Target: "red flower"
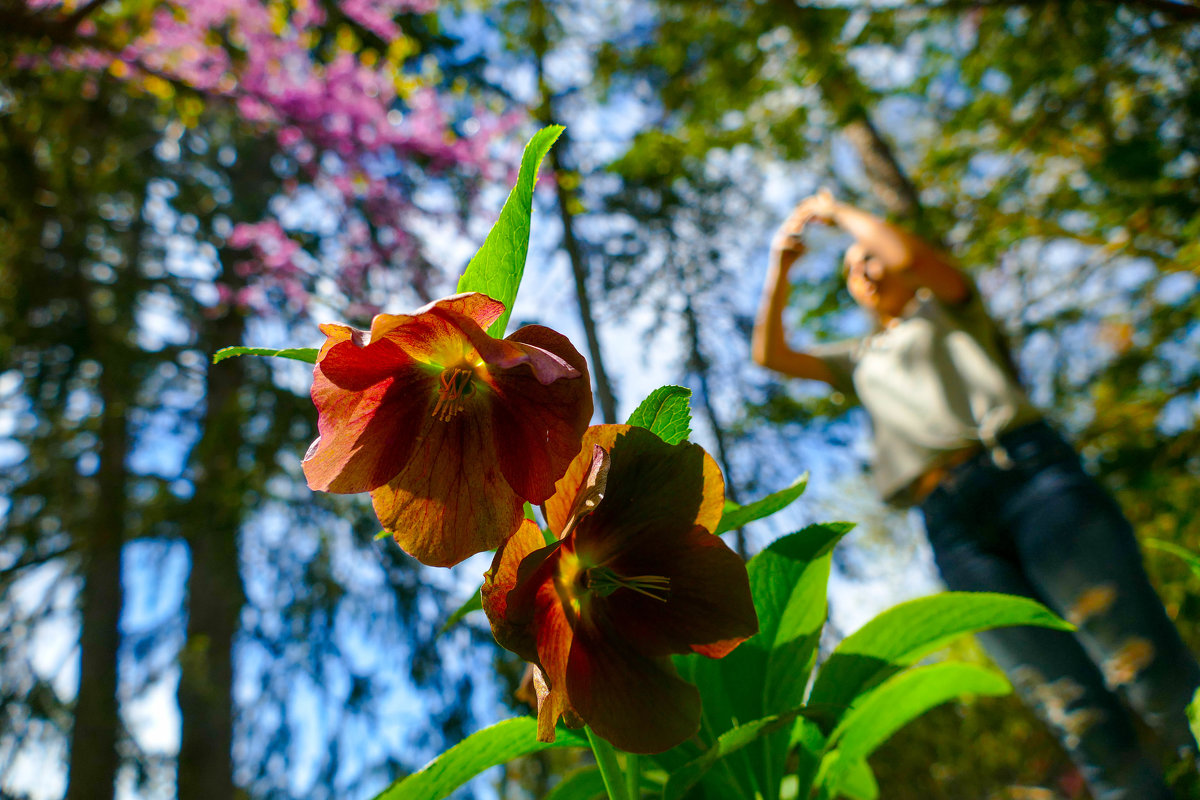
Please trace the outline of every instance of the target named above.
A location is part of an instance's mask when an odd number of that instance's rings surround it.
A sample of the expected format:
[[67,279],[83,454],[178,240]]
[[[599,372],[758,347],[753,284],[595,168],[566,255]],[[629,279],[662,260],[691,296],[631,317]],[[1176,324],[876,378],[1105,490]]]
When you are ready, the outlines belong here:
[[589,428],[582,449],[544,507],[549,525],[561,539],[548,547],[536,525],[528,521],[498,550],[483,587],[483,603],[498,643],[539,666],[539,740],[552,741],[558,716],[576,717],[616,746],[633,753],[662,752],[697,733],[701,716],[698,690],[678,677],[668,655],[693,652],[721,658],[758,630],[744,561],[711,532],[720,519],[724,500],[723,481],[713,459],[693,444],[669,445],[645,429],[610,425]]
[[439,300],[410,315],[377,315],[368,333],[332,323],[320,326],[328,338],[316,362],[312,397],[318,411],[319,434],[302,463],[311,489],[340,493],[371,492],[374,507],[382,523],[405,551],[427,565],[450,566],[473,554],[496,547],[521,524],[523,502],[544,503],[576,453],[593,409],[586,362],[565,337],[542,326],[525,326],[502,341],[486,335],[485,330],[504,310],[502,303],[473,292]]

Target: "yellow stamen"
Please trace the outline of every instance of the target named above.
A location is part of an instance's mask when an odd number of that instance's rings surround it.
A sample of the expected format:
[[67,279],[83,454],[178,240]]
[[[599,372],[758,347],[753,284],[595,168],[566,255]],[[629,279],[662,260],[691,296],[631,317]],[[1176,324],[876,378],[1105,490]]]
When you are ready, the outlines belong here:
[[473,371],[468,369],[455,368],[445,370],[441,373],[438,400],[433,411],[433,417],[447,423],[463,409],[465,398],[470,396],[474,391],[472,383]]
[[620,588],[625,588],[661,602],[667,602],[670,595],[670,581],[668,577],[655,575],[623,576],[605,567],[595,567],[587,570],[584,580],[586,588],[601,596],[606,596]]

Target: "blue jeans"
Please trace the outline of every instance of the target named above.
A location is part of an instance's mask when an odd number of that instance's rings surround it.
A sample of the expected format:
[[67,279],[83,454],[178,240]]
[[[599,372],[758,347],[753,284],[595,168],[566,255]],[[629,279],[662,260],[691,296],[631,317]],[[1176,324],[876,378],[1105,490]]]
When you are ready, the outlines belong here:
[[1096,800],[1154,800],[1171,797],[1157,764],[1140,749],[1129,706],[1175,751],[1194,753],[1195,746],[1184,711],[1200,681],[1200,667],[1184,645],[1147,578],[1133,532],[1116,503],[1082,468],[1075,450],[1049,425],[1038,421],[999,438],[1012,463],[1001,469],[985,452],[957,467],[921,504],[936,563],[951,590],[1000,592],[1034,598],[1077,626],[1074,633],[1027,627],[999,629],[978,636],[988,653],[1006,673],[1020,696],[1049,724],[1084,775]]

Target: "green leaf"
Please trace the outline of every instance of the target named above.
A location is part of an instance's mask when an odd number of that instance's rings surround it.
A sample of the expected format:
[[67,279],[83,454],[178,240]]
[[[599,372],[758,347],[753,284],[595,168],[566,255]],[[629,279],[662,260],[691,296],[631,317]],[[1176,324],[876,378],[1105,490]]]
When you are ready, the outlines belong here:
[[1186,708],[1187,715],[1191,731],[1195,740],[1200,744],[1200,688],[1198,688],[1193,696],[1192,700]]
[[487,331],[494,338],[503,337],[523,274],[529,244],[533,189],[544,157],[563,130],[562,126],[553,125],[542,129],[531,138],[524,151],[517,181],[510,193],[495,224],[479,250],[469,263],[457,286],[457,292],[480,292],[504,304],[506,310]]
[[1065,630],[1074,629],[1039,603],[1024,597],[978,592],[947,592],[906,602],[884,612],[842,641],[820,670],[809,697],[809,702],[847,708],[860,693],[878,684],[899,670],[961,635],[1004,626],[1029,625]]
[[808,479],[807,471],[787,487],[750,504],[742,506],[727,502],[722,517],[715,533],[719,534],[742,527],[751,522],[773,515],[789,505],[802,495],[806,488]]
[[561,728],[557,730],[557,740],[553,743],[543,743],[536,740],[537,722],[531,717],[518,717],[498,723],[473,734],[439,756],[421,770],[398,781],[376,797],[376,800],[440,800],[481,772],[519,757],[551,748],[568,747],[587,747],[587,741],[579,735]]
[[849,798],[847,800],[876,800],[879,796],[879,788],[869,764],[864,760],[844,760],[838,749],[826,755],[830,765],[825,769],[836,769],[840,774],[837,790],[832,796]]
[[302,361],[312,364],[316,362],[319,352],[318,348],[288,348],[282,349],[260,348],[237,346],[228,346],[220,349],[213,354],[211,363],[215,364],[227,358],[246,355],[266,357],[278,357]]
[[607,797],[605,786],[600,771],[594,767],[589,767],[572,773],[564,778],[541,799],[544,800],[592,800]]
[[457,609],[452,613],[439,631],[439,635],[444,634],[458,623],[468,614],[474,611],[482,610],[482,602],[481,589],[478,589]]
[[1185,548],[1173,543],[1151,538],[1143,540],[1144,544],[1152,548],[1170,553],[1177,556],[1185,561],[1196,577],[1200,578],[1200,556],[1193,552]]
[[789,727],[796,718],[806,712],[804,708],[796,708],[783,713],[752,721],[735,727],[719,736],[716,743],[699,757],[672,772],[663,790],[662,800],[675,800],[682,797],[720,760],[762,738]]
[[639,406],[628,419],[627,424],[648,429],[669,444],[677,444],[687,439],[690,432],[690,415],[689,400],[692,390],[677,386],[663,386],[653,391]]
[[896,731],[925,712],[947,701],[966,694],[997,696],[1009,693],[1012,689],[1004,676],[992,669],[966,663],[945,662],[906,670],[890,678],[869,694],[845,716],[830,738],[831,744],[841,751],[843,760],[859,761],[867,758]]
[[[759,619],[759,633],[719,661],[688,656],[688,673],[702,693],[703,733],[713,741],[743,720],[760,719],[801,705],[827,609],[826,591],[832,547],[852,526],[846,522],[826,525],[813,525],[776,541],[752,559],[747,567],[753,600]],[[728,767],[747,797],[761,789],[765,797],[775,796],[783,773],[789,738],[782,734],[754,744],[746,752],[729,759]]]
[[768,651],[765,673],[756,682],[762,694],[761,714],[777,713],[802,703],[818,639],[826,618],[827,609],[826,594],[831,552],[838,541],[854,527],[851,523],[839,522],[812,525],[775,541],[751,560],[748,567],[751,589],[759,620],[759,633],[748,642],[751,647]]

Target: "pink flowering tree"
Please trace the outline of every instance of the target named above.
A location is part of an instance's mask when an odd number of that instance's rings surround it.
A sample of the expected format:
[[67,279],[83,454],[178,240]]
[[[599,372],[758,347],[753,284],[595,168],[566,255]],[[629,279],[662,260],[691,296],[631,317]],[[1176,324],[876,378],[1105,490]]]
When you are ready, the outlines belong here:
[[[172,349],[157,350],[160,361],[179,351],[246,339],[247,324],[287,328],[306,317],[315,295],[349,321],[370,318],[385,291],[427,296],[450,281],[420,231],[461,224],[482,182],[507,173],[505,134],[518,118],[488,111],[487,99],[443,77],[429,2],[237,2],[201,0],[163,4],[32,1],[0,4],[3,85],[15,90],[16,118],[31,125],[29,153],[47,145],[46,172],[71,170],[72,158],[87,150],[87,167],[36,196],[67,231],[131,231],[119,246],[142,290],[147,276],[174,299],[171,316],[189,326]],[[204,409],[183,468],[193,508],[210,508],[208,518],[180,524],[175,533],[188,546],[190,605],[178,696],[183,719],[178,774],[179,797],[233,796],[234,709],[231,696],[234,642],[239,635],[246,588],[239,568],[241,529],[251,515],[238,454],[258,445],[249,423],[280,427],[290,418],[275,404],[287,402],[264,372],[236,364],[205,371],[182,363],[195,409]],[[103,558],[86,560],[82,569],[81,683],[77,698],[68,797],[91,797],[112,787],[121,762],[116,669],[123,587],[119,570],[123,543],[147,533],[117,512]],[[45,116],[87,107],[82,119],[120,117],[129,129],[90,132],[34,123],[33,105]],[[97,392],[115,432],[135,430],[120,410],[132,387],[110,379],[108,368]],[[63,201],[68,190],[97,199],[68,221]],[[432,186],[457,199],[452,205],[423,204],[418,197]],[[187,243],[186,270],[202,262],[199,272],[176,271],[169,253]],[[104,333],[124,349],[130,331],[115,328]],[[121,170],[119,192],[105,181],[106,170]],[[145,352],[121,349],[121,357],[142,358]],[[275,455],[264,451],[255,458],[270,463]]]

